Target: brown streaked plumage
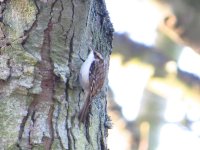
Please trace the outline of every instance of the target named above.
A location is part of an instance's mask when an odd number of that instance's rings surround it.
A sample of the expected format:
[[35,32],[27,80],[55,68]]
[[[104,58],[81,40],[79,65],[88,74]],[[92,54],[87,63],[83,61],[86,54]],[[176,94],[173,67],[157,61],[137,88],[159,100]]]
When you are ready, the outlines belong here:
[[[87,65],[82,65],[80,73],[80,81],[86,95],[86,100],[83,107],[80,112],[79,115],[79,121],[85,123],[86,119],[88,115],[90,104],[91,106],[92,98],[99,93],[104,83],[105,77],[106,76],[105,71],[105,65],[104,60],[102,56],[99,52],[92,50],[91,51],[88,57],[84,63],[87,63]],[[88,82],[83,80],[83,78],[87,79],[87,77],[83,77],[83,75],[88,75]],[[83,71],[87,71],[89,70],[89,72],[88,74]],[[89,69],[88,68],[86,67],[89,67]],[[87,84],[89,85],[86,85]]]

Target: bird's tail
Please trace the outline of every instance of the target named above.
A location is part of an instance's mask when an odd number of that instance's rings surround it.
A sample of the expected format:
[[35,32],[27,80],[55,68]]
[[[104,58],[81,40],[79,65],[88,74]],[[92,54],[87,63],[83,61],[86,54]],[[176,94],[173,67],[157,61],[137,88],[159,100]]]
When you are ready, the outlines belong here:
[[79,114],[79,121],[83,123],[85,123],[86,119],[88,115],[89,109],[91,102],[91,98],[89,94],[88,95],[84,104],[84,105]]

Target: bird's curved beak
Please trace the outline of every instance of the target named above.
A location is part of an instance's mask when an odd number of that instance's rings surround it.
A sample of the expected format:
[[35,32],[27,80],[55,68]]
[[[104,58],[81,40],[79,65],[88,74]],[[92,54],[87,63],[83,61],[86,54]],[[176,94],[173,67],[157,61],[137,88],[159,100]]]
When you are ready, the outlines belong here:
[[90,53],[91,51],[95,51],[89,46]]

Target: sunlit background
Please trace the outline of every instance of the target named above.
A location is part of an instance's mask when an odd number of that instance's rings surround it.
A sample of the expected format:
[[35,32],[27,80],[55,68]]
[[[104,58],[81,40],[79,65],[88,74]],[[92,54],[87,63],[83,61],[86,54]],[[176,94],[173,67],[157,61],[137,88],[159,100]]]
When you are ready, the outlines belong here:
[[112,150],[200,150],[200,94],[199,90],[200,64],[200,56],[192,48],[178,44],[163,34],[159,27],[164,18],[159,8],[149,0],[106,0],[107,8],[115,30],[113,45],[113,53],[110,60],[109,79],[110,93],[109,112],[114,124],[113,129],[109,131],[108,144],[108,148]]

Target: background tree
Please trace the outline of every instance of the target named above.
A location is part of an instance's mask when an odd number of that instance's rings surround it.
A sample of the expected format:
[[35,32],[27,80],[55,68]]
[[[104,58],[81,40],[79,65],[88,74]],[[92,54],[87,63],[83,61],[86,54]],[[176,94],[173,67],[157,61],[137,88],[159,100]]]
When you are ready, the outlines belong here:
[[80,67],[88,53],[88,46],[93,47],[102,54],[108,63],[111,50],[112,35],[113,29],[103,0],[8,0],[1,0],[0,5],[0,95],[0,149],[82,149],[107,149],[106,141],[107,131],[107,116],[106,101],[107,81],[102,92],[96,96],[91,108],[90,119],[85,125],[81,124],[80,127],[77,117],[80,110],[83,104],[84,95],[77,80]]
[[[131,114],[131,110],[127,116],[128,109],[131,104],[125,105],[122,101],[130,102],[137,102],[137,96],[131,98],[131,96],[116,96],[120,92],[117,92],[116,84],[113,84],[113,92],[117,103],[123,107],[116,106],[111,103],[111,109],[115,114],[116,117],[112,117],[115,124],[121,132],[120,135],[128,132],[125,140],[128,148],[126,149],[158,149],[158,147],[161,149],[168,147],[168,149],[176,149],[177,145],[181,145],[186,149],[185,142],[180,142],[183,144],[171,144],[175,141],[171,141],[170,137],[174,137],[173,134],[176,135],[173,129],[163,129],[163,127],[172,121],[175,126],[179,128],[182,132],[195,133],[199,134],[193,127],[199,120],[199,116],[196,120],[191,117],[192,116],[198,115],[198,112],[192,113],[196,107],[199,111],[199,75],[196,73],[184,70],[179,63],[182,51],[184,52],[187,48],[183,46],[187,46],[199,53],[199,5],[199,1],[193,0],[183,0],[179,1],[167,0],[152,0],[159,5],[163,14],[163,19],[158,31],[157,37],[154,45],[149,47],[135,41],[132,41],[134,38],[132,31],[127,29],[128,34],[123,34],[119,33],[114,35],[113,48],[113,54],[111,58],[111,68],[113,66],[118,69],[110,69],[114,72],[121,67],[124,74],[120,74],[119,70],[120,78],[127,77],[133,70],[132,77],[133,79],[130,78],[126,80],[126,86],[122,86],[128,91],[132,88],[132,93],[136,93],[137,90],[142,82],[142,80],[138,81],[140,76],[133,76],[141,71],[137,68],[147,70],[152,66],[153,73],[149,75],[149,78],[142,95],[140,109],[137,118],[132,121],[128,120]],[[140,13],[138,10],[138,18],[134,17],[135,22],[142,20],[149,20],[149,16],[143,17],[143,8]],[[189,147],[199,149],[199,145],[194,146],[187,136],[182,137],[187,139]],[[163,138],[160,136],[164,130],[169,133],[167,134]],[[193,56],[187,55],[192,59],[185,59],[185,62],[192,62]],[[146,32],[141,32],[144,39],[148,36]],[[109,79],[115,78],[120,79],[113,72],[113,76]],[[181,117],[177,115],[181,110],[182,112]],[[195,68],[195,63],[193,62],[194,67],[190,64],[193,69]],[[132,108],[135,108],[134,103],[132,103]],[[141,76],[146,73],[140,72]],[[138,25],[132,27],[134,27],[139,29]],[[146,41],[141,38],[140,37],[140,41]],[[196,61],[196,65],[198,66],[198,61]],[[138,79],[134,81],[134,77]],[[124,112],[124,116],[120,114]],[[181,136],[177,142],[181,140]],[[153,17],[152,20],[150,21],[154,22]],[[143,3],[141,2],[138,7]],[[176,120],[172,117],[175,116]],[[191,112],[192,115],[188,114]],[[144,2],[143,4],[148,4]]]
[[200,4],[198,0],[182,0],[178,1],[168,0],[151,0],[158,6],[163,14],[164,18],[162,23],[160,26],[160,30],[166,34],[174,40],[175,42],[180,43],[183,45],[186,45],[192,48],[198,53],[200,53],[199,46],[200,48],[199,41],[200,38],[199,33],[199,25],[200,27],[199,12]]

